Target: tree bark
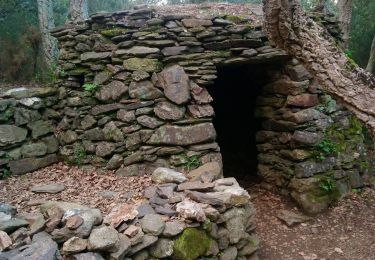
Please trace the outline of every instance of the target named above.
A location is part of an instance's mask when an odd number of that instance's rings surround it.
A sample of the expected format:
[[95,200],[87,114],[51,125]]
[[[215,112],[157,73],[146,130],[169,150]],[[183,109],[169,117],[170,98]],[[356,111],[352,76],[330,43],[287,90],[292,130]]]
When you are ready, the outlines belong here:
[[71,0],[70,3],[70,20],[74,23],[88,19],[88,9],[87,0]]
[[350,34],[352,15],[352,0],[339,0],[338,4],[339,10],[339,20],[341,24],[341,29],[343,33],[343,45],[344,49],[348,49],[349,45]]
[[42,50],[44,59],[47,65],[51,68],[51,66],[55,65],[58,55],[57,40],[51,36],[50,31],[52,29],[55,27],[54,22],[53,13],[52,0],[37,0],[39,25],[42,39]]
[[353,66],[344,53],[337,45],[326,29],[318,25],[303,12],[298,0],[263,0],[263,4],[265,20],[265,29],[269,39],[275,43],[278,47],[287,51],[305,65],[322,87],[350,110],[375,134],[375,78],[369,73],[357,66]]
[[371,49],[370,54],[370,55],[366,70],[370,73],[375,76],[375,36],[374,36]]

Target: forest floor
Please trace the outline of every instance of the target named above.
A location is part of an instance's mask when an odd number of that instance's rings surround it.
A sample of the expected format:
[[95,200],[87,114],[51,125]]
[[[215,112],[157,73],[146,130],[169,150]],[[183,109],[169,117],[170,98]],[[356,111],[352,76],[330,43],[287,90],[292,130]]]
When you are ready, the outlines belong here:
[[[302,223],[292,227],[288,227],[276,217],[280,210],[288,210],[300,213],[295,205],[291,200],[263,189],[259,184],[251,184],[248,189],[257,210],[257,233],[261,241],[259,256],[261,260],[334,260],[366,260],[375,259],[375,193],[373,189],[365,188],[359,193],[351,194],[336,205],[325,212],[315,217],[310,222]],[[20,212],[28,212],[38,210],[38,205],[47,200],[64,200],[98,208],[106,215],[116,203],[135,202],[142,198],[144,187],[151,185],[150,177],[118,177],[112,172],[104,172],[96,171],[91,167],[80,168],[67,166],[60,163],[50,166],[38,171],[20,176],[13,176],[0,182],[0,201],[16,205]],[[65,185],[65,190],[57,194],[37,194],[30,191],[33,186],[49,183],[61,183]]]

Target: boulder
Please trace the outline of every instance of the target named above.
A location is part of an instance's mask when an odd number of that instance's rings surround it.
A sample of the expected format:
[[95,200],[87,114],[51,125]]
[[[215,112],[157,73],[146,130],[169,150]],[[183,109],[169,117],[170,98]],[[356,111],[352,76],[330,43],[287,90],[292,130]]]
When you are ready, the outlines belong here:
[[62,248],[62,252],[66,254],[73,254],[81,252],[86,250],[88,243],[89,242],[85,239],[84,239],[77,237],[73,237],[71,238],[65,242],[64,243]]
[[124,59],[123,65],[126,70],[133,71],[140,71],[153,72],[157,72],[161,70],[162,69],[162,65],[157,59],[141,58],[130,58],[125,60]]
[[183,232],[175,241],[173,249],[174,253],[173,254],[173,259],[199,259],[199,257],[205,255],[209,249],[211,244],[211,240],[205,231],[194,228],[186,228]]
[[62,259],[62,258],[58,249],[58,246],[56,242],[54,242],[48,234],[44,232],[41,232],[33,236],[32,243],[23,247],[17,248],[10,251],[4,253],[0,253],[0,259],[25,260],[23,259],[34,260],[58,260]]
[[153,173],[151,177],[154,182],[162,184],[165,183],[181,183],[186,181],[187,179],[184,175],[184,174],[173,170],[168,168],[158,167]]
[[170,125],[162,126],[156,130],[148,141],[149,144],[153,144],[157,145],[159,144],[174,145],[187,145],[198,144],[198,143],[214,141],[216,137],[216,132],[212,123],[202,123],[198,124],[189,126],[174,126]]
[[27,130],[13,125],[0,125],[0,147],[2,147],[19,143],[25,140],[27,135]]
[[154,129],[164,124],[164,122],[154,117],[149,116],[145,115],[144,115],[137,117],[137,122],[141,125],[148,128]]
[[187,177],[192,181],[202,181],[208,178],[209,180],[213,181],[220,178],[222,175],[222,169],[219,163],[217,162],[209,162],[191,171],[187,174]]
[[122,234],[119,234],[119,240],[120,238],[118,250],[117,251],[110,254],[110,260],[122,260],[124,259],[126,254],[130,251],[131,245],[131,243],[129,239],[126,235]]
[[112,55],[112,53],[110,52],[99,52],[101,53],[93,52],[87,52],[82,54],[81,53],[80,59],[83,61],[93,61],[106,59],[111,57]]
[[287,226],[291,226],[311,220],[312,218],[309,217],[302,214],[298,214],[288,210],[280,210],[282,211],[278,212],[277,217],[287,224]]
[[189,28],[205,26],[209,26],[213,25],[212,21],[211,20],[201,19],[189,18],[181,19],[184,26]]
[[15,216],[15,215],[17,212],[17,208],[14,206],[1,202],[0,203],[0,212],[4,213],[8,215]]
[[82,253],[73,255],[72,258],[74,260],[106,260],[98,253],[88,252],[86,253]]
[[115,54],[118,55],[132,55],[140,57],[142,57],[146,56],[150,54],[155,54],[160,52],[161,51],[157,48],[153,48],[142,46],[134,46],[129,49],[121,49],[116,51]]
[[158,236],[159,235],[162,233],[165,227],[165,223],[162,219],[160,215],[156,214],[147,214],[140,221],[142,229],[146,234]]
[[155,244],[151,246],[149,250],[151,255],[152,256],[158,259],[170,257],[173,253],[174,241],[169,239],[164,238],[160,238]]
[[163,236],[168,237],[172,237],[176,236],[182,232],[186,227],[186,225],[184,222],[177,220],[172,220],[174,221],[166,222],[165,228],[163,231]]
[[179,214],[182,217],[189,220],[193,220],[195,221],[202,222],[206,220],[206,217],[204,211],[200,205],[188,199],[186,199],[176,205],[176,210]]
[[96,92],[95,96],[100,100],[106,102],[111,102],[119,99],[120,97],[128,92],[128,88],[125,84],[120,81],[115,80],[106,85],[102,87],[97,91]]
[[29,224],[26,220],[18,218],[13,218],[11,219],[0,223],[0,231],[3,231],[7,233],[11,233],[19,228],[28,226]]
[[183,118],[185,114],[185,109],[184,107],[180,107],[169,102],[166,101],[157,103],[154,109],[155,114],[160,118],[164,120],[178,120]]
[[131,248],[129,255],[133,255],[138,252],[150,246],[158,241],[158,237],[149,235],[144,235],[140,243],[138,243]]
[[31,191],[35,193],[48,193],[55,194],[60,192],[64,190],[65,190],[65,185],[60,183],[50,183],[52,184],[42,185],[32,187]]
[[10,171],[14,174],[18,175],[34,171],[38,169],[42,168],[57,162],[59,161],[59,157],[55,154],[51,154],[41,158],[28,158],[19,160],[11,161],[9,163]]
[[163,96],[163,94],[159,89],[155,88],[151,81],[147,80],[143,80],[145,81],[133,82],[131,83],[129,87],[129,94],[131,98],[139,99],[144,100],[153,100],[159,98]]
[[178,65],[173,65],[165,68],[158,76],[161,86],[163,87],[165,96],[170,100],[175,103],[179,105],[187,103],[190,99],[190,83],[189,78],[182,67]]
[[[2,231],[0,231],[0,252],[1,252],[7,249],[12,245],[12,241],[11,239],[6,232]],[[1,253],[0,255],[1,257]]]
[[118,250],[120,241],[118,233],[114,228],[106,226],[104,226],[97,228],[93,229],[88,239],[88,249],[94,251],[116,252]]
[[118,227],[124,222],[130,221],[136,218],[138,214],[138,212],[136,209],[136,205],[124,204],[120,204],[113,208],[109,214],[105,217],[104,222],[105,224],[109,224],[110,225],[114,228]]
[[49,121],[37,120],[39,121],[36,121],[28,123],[27,127],[32,131],[32,137],[35,139],[39,138],[41,136],[45,135],[49,133],[53,133],[54,132],[54,128],[51,122]]

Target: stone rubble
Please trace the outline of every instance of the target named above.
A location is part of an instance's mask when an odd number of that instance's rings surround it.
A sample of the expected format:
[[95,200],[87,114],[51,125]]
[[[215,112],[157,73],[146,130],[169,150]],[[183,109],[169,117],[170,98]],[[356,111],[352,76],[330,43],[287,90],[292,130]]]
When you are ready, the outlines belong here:
[[[97,209],[92,209],[78,204],[59,201],[52,201],[46,202],[40,206],[40,213],[16,213],[11,205],[1,204],[0,208],[7,213],[11,213],[12,220],[0,221],[0,248],[0,259],[20,259],[27,254],[30,260],[40,260],[61,259],[61,255],[69,259],[111,259],[115,260],[134,259],[166,258],[175,259],[203,259],[208,256],[214,259],[235,259],[239,257],[255,257],[259,242],[253,231],[255,210],[250,201],[250,196],[243,190],[238,193],[239,185],[234,178],[218,179],[204,182],[192,181],[179,172],[166,168],[155,170],[153,175],[158,176],[162,172],[162,179],[156,178],[153,186],[148,187],[147,196],[142,202],[133,204],[122,204],[115,206],[107,216],[103,217]],[[223,202],[219,198],[220,204],[214,197],[208,196],[204,201],[205,195],[211,193],[224,193],[228,195]],[[199,196],[188,196],[192,189],[199,189]],[[186,198],[181,201],[170,201],[170,199],[179,195]],[[241,195],[242,199],[230,199]],[[195,173],[190,175],[196,177]]]

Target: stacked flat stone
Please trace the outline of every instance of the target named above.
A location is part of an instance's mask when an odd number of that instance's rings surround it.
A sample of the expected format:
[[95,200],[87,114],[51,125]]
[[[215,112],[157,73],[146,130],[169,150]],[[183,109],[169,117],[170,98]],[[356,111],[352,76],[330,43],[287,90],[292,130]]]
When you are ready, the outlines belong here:
[[59,143],[54,134],[56,124],[60,119],[59,115],[56,111],[56,105],[58,102],[58,89],[50,87],[38,88],[19,88],[15,88],[0,92],[0,176],[10,170],[13,174],[21,174],[41,168],[59,160],[57,154],[59,147]]
[[[205,88],[217,78],[216,66],[223,65],[279,61],[287,58],[286,53],[270,46],[260,28],[252,28],[251,21],[243,20],[237,24],[218,16],[208,19],[198,19],[185,15],[160,15],[152,9],[139,9],[131,11],[93,15],[86,23],[76,26],[67,26],[53,30],[53,34],[60,42],[60,66],[63,72],[60,90],[64,99],[61,103],[63,119],[58,126],[62,131],[59,137],[63,146],[61,150],[63,156],[72,162],[76,161],[76,151],[84,150],[87,155],[82,162],[117,170],[119,175],[137,175],[150,172],[158,166],[173,167],[181,170],[193,158],[198,158],[200,165],[212,161],[222,162],[218,146],[215,142],[216,132],[211,122],[215,112],[209,103],[213,100]],[[82,86],[88,83],[98,87],[92,92],[85,91]]]
[[148,187],[145,191],[145,200],[135,204],[117,204],[108,215],[103,218],[99,210],[90,208],[74,203],[51,201],[42,205],[39,213],[16,214],[15,208],[5,204],[0,205],[0,259],[17,259],[25,254],[31,260],[46,260],[61,259],[62,254],[68,259],[110,259],[114,260],[133,259],[215,259],[227,260],[244,259],[258,259],[257,252],[259,241],[254,232],[254,224],[255,210],[246,191],[240,187],[234,178],[220,178],[221,173],[218,163],[212,163],[194,170],[187,175],[168,168],[157,168],[151,176],[156,185]]
[[[259,172],[268,186],[290,195],[308,212],[315,213],[325,208],[334,200],[342,196],[353,188],[363,186],[362,176],[366,171],[360,165],[366,161],[362,131],[358,129],[356,120],[348,120],[351,115],[324,92],[324,87],[318,86],[312,77],[298,61],[292,60],[284,51],[277,49],[268,41],[261,27],[253,27],[250,20],[223,16],[201,19],[188,15],[163,15],[152,9],[147,8],[108,14],[95,14],[86,22],[76,26],[68,25],[53,31],[53,35],[58,38],[61,50],[60,65],[64,73],[61,78],[60,95],[65,98],[60,102],[62,118],[58,128],[62,130],[59,137],[62,145],[61,153],[70,161],[75,162],[83,150],[85,155],[78,158],[80,163],[88,163],[116,170],[119,175],[138,175],[152,172],[156,167],[171,167],[181,171],[210,162],[218,162],[221,166],[221,156],[212,122],[214,111],[210,104],[213,100],[206,89],[216,80],[218,67],[227,66],[259,64],[269,71],[269,81],[258,100],[257,115],[262,121],[262,126],[257,135]],[[332,143],[341,146],[338,151],[321,152]],[[91,92],[83,90],[84,84],[93,84],[95,90]],[[343,133],[329,141],[326,137],[334,133]]]
[[[366,151],[361,124],[345,108],[341,106],[330,96],[325,93],[323,88],[315,83],[311,76],[304,67],[294,59],[282,69],[282,71],[262,89],[262,94],[258,95],[256,116],[262,119],[262,129],[256,135],[258,153],[258,174],[266,181],[265,185],[272,189],[277,189],[285,194],[290,194],[307,213],[317,213],[328,207],[330,203],[342,197],[353,189],[363,187],[364,183],[362,177],[367,171],[360,166],[361,162],[366,164]],[[331,144],[335,151],[326,152],[322,149],[330,149],[323,146]],[[332,184],[330,188],[323,186]]]

